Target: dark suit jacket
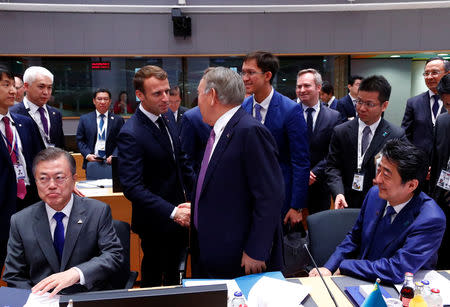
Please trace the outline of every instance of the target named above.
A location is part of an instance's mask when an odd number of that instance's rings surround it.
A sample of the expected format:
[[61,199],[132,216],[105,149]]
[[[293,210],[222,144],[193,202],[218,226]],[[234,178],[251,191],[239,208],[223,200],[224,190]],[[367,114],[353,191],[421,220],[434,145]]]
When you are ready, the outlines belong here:
[[[96,110],[80,117],[76,136],[78,148],[85,159],[88,154],[94,154],[96,141],[98,140]],[[106,136],[106,157],[112,155],[117,156],[118,153],[117,148],[116,139],[125,120],[119,115],[108,112]],[[83,168],[86,168],[87,160],[84,159],[83,164]]]
[[187,107],[182,106],[181,105],[178,109],[176,121],[179,126],[180,124],[180,123],[182,119],[185,112],[189,110]]
[[[308,139],[306,129],[306,123],[304,119],[302,107],[293,101],[274,90],[274,93],[267,112],[264,124],[269,130],[277,143],[279,154],[278,160],[283,173],[285,188],[285,202],[282,211],[283,217],[290,208],[300,209],[306,207],[306,201],[309,179],[309,150]],[[252,114],[253,102],[253,95],[243,101],[242,107],[250,114]]]
[[[433,126],[431,113],[429,92],[428,91],[408,99],[407,102],[404,115],[401,126],[405,130],[406,136],[410,142],[426,151],[430,157],[433,144]],[[445,113],[446,109],[441,107],[441,113]]]
[[447,164],[449,160],[450,154],[450,114],[446,113],[438,116],[435,127],[435,134],[432,155],[430,178],[430,194],[439,204],[443,204],[443,198],[445,190],[441,188],[436,186],[439,177],[442,170],[447,168]]
[[[65,143],[63,130],[62,125],[62,116],[60,112],[56,108],[52,107],[47,104],[47,108],[50,119],[50,139],[51,143],[60,148],[64,148]],[[26,116],[30,118],[34,121],[32,117],[30,116],[22,101],[21,103],[15,105],[9,108],[10,112],[17,113]],[[42,146],[45,149],[45,144],[40,135],[39,136],[41,140]],[[39,131],[38,125],[35,123],[36,127]]]
[[308,188],[308,205],[309,213],[313,213],[328,209],[330,206],[330,198],[331,196],[326,181],[326,158],[328,153],[330,140],[334,127],[341,123],[341,117],[340,113],[327,107],[322,104],[318,113],[313,133],[309,141],[310,159],[310,166],[311,170],[317,177],[317,181]]
[[[8,150],[2,137],[0,144],[0,240],[7,240],[9,233],[11,215],[16,212],[17,191],[16,176],[14,169]],[[35,156],[41,149],[40,137],[39,133],[35,127],[34,122],[27,117],[17,114],[11,113],[11,116],[14,122],[21,141],[23,150],[22,153],[25,159],[27,170],[31,185],[35,185],[35,182],[32,171],[32,163]]]
[[340,112],[345,121],[346,121],[351,117],[356,117],[356,111],[352,101],[348,93],[347,95],[343,97],[338,101],[337,100],[336,110]]
[[184,157],[181,153],[179,140],[177,136],[176,129],[171,120],[165,120],[173,142],[175,159],[174,158],[170,143],[165,142],[160,130],[138,107],[136,111],[122,128],[117,139],[117,144],[119,152],[119,176],[125,195],[132,203],[132,230],[142,236],[148,235],[155,236],[170,232],[184,231],[182,227],[173,221],[170,216],[175,206],[189,200],[189,193],[192,188],[193,172],[187,165]]
[[3,278],[9,286],[28,289],[34,286],[41,280],[55,273],[62,272],[75,266],[82,271],[86,282],[85,286],[75,285],[67,289],[67,292],[92,291],[112,288],[111,280],[117,277],[123,268],[124,260],[124,254],[123,249],[112,225],[111,211],[108,205],[99,201],[74,195],[73,207],[69,217],[61,263],[58,258],[54,247],[44,202],[39,202],[12,216],[10,238],[8,244],[8,253],[5,263],[5,270]]
[[[354,226],[324,266],[333,272],[339,268],[341,273],[372,281],[379,277],[383,282],[400,283],[404,280],[405,271],[414,273],[421,269],[428,270],[434,268],[437,258],[437,251],[440,245],[445,228],[445,216],[442,211],[432,199],[423,192],[413,197],[394,219],[391,230],[386,237],[380,238],[374,237],[376,227],[384,212],[387,202],[378,196],[378,187],[374,186],[369,192],[365,200],[358,218]],[[381,240],[383,246],[377,249],[379,259],[372,261],[367,260],[367,255],[375,241],[378,247]]]
[[361,207],[365,196],[368,191],[373,185],[372,181],[375,177],[376,173],[374,158],[382,149],[384,145],[389,139],[396,138],[404,138],[404,130],[394,125],[383,119],[380,122],[364,157],[361,168],[364,173],[364,178],[363,191],[359,192],[352,189],[352,184],[354,175],[357,171],[358,135],[358,117],[350,121],[337,126],[334,130],[330,143],[329,152],[327,159],[327,167],[326,171],[328,178],[328,185],[334,199],[337,194],[344,194],[349,207],[357,208]]
[[[269,131],[261,124],[256,121],[240,107],[226,126],[216,146],[209,162],[198,204],[198,232],[199,262],[208,277],[223,278],[233,278],[244,274],[240,266],[243,250],[252,258],[265,261],[269,270],[279,270],[282,264],[281,247],[281,229],[280,212],[283,202],[282,174],[276,158],[277,153],[276,144]],[[191,208],[196,208],[194,203]]]
[[197,106],[185,112],[181,122],[180,133],[180,137],[182,150],[185,154],[195,173],[199,173],[204,152],[211,129],[209,125],[204,122],[198,106]]

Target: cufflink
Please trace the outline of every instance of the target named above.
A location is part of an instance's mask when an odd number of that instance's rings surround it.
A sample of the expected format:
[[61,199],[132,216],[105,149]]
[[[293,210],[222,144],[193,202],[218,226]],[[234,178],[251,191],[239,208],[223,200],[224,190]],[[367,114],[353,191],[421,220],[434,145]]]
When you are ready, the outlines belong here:
[[83,223],[81,219],[79,219],[77,223],[80,224],[82,224]]

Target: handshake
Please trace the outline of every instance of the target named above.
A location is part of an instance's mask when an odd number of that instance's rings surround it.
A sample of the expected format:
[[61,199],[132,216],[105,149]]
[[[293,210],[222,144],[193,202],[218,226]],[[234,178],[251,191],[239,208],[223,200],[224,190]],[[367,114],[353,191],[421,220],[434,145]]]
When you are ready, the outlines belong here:
[[191,208],[191,204],[190,202],[186,202],[181,204],[177,206],[177,209],[174,216],[174,221],[184,227],[189,227],[190,223]]

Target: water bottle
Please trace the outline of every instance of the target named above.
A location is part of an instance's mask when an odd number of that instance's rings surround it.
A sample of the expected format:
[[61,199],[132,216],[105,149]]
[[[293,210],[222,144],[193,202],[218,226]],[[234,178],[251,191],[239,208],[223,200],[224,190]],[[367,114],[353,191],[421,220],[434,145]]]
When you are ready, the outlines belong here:
[[403,307],[408,307],[411,300],[414,296],[414,291],[413,274],[409,272],[408,272],[406,273],[405,274],[405,278],[400,294],[400,300],[402,301]]
[[428,306],[430,305],[429,302],[430,297],[431,295],[431,291],[430,284],[428,280],[422,280],[421,282],[423,285],[423,292],[422,294],[424,299]]
[[242,294],[242,292],[238,291],[234,293],[234,297],[233,297],[231,306],[234,307],[247,307],[245,299]]
[[436,288],[432,288],[434,289],[431,289],[431,293],[429,302],[428,307],[443,307],[443,300],[441,296],[440,295],[440,290]]

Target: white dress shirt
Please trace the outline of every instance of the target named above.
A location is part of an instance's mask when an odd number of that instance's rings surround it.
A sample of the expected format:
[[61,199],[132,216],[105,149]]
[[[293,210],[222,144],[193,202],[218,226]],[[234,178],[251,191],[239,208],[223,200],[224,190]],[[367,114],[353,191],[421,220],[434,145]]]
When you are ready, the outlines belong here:
[[[391,217],[391,223],[393,222],[395,218],[400,212],[409,202],[412,198],[411,196],[406,202],[399,204],[395,206],[392,206],[395,212]],[[388,206],[391,206],[389,202],[388,201],[384,211],[383,216],[384,217],[386,215]]]
[[39,129],[39,131],[46,147],[49,147],[50,141],[50,136],[49,138],[51,126],[50,121],[47,105],[45,104],[42,106],[45,112],[45,116],[47,121],[48,129],[49,134],[47,135],[44,130],[39,111],[38,112],[39,107],[27,99],[25,95],[23,102],[25,107],[30,115],[36,123]]
[[430,106],[431,116],[433,125],[434,127],[437,117],[438,116],[439,116],[441,112],[441,110],[443,106],[443,102],[441,98],[438,100],[439,108],[437,114],[437,115],[435,118],[433,111],[433,107],[435,100],[433,96],[436,95],[430,90],[427,92],[429,93],[430,101]]
[[[97,141],[99,138],[99,134],[101,133],[100,128],[101,113],[96,110],[96,114],[97,132]],[[105,141],[106,143],[107,136],[108,118],[109,111],[107,111],[103,114],[105,115],[104,119],[104,123],[103,127],[105,134]],[[98,155],[99,147],[99,143],[98,140],[95,144],[94,152],[97,157]]]
[[215,148],[222,134],[222,133],[229,121],[238,110],[240,106],[240,105],[237,106],[229,110],[220,117],[219,118],[216,122],[213,127],[215,135],[215,139],[208,162],[211,158],[213,154]]
[[[357,155],[358,159],[357,168],[361,170],[362,163],[365,153],[361,153],[361,148],[363,132],[364,129],[367,125],[360,119],[358,119],[358,125],[359,123],[358,132],[358,149],[357,147],[358,153]],[[376,130],[381,120],[381,116],[376,122],[369,126],[371,132],[368,137],[368,145],[366,151],[367,153],[367,150],[370,146],[372,140]]]
[[[318,114],[320,110],[320,104],[318,100],[317,102],[312,108],[315,110],[312,112],[313,126],[313,132],[315,128],[316,119],[317,121]],[[307,123],[307,114],[306,110],[311,107],[309,107],[302,103],[303,112],[304,120],[305,118],[305,123]]]
[[[273,86],[270,93],[261,103],[258,104],[262,107],[261,108],[260,112],[262,119],[261,123],[264,124],[266,115],[269,107],[269,105],[274,93],[274,91]],[[253,94],[253,107],[252,114],[254,118],[255,116],[255,109],[254,107],[256,103],[257,103]]]

